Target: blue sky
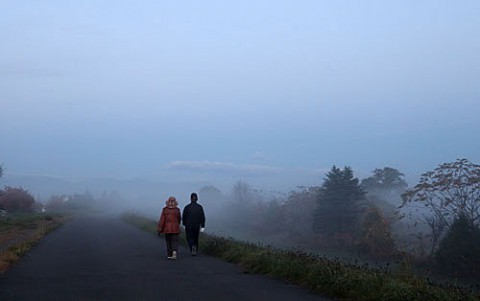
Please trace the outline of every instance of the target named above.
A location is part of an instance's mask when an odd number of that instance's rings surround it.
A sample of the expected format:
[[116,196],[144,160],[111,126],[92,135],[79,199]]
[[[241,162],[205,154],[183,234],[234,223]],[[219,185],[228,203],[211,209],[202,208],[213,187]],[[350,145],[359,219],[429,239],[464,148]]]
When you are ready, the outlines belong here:
[[0,159],[8,174],[36,174],[71,179],[94,177],[130,178],[139,177],[163,181],[206,181],[222,186],[241,179],[253,184],[285,189],[321,183],[325,171],[333,165],[350,165],[359,178],[368,176],[373,169],[390,165],[405,173],[412,186],[421,173],[431,170],[441,163],[464,157],[480,164],[480,54],[480,1],[130,1],[87,1],[0,1]]

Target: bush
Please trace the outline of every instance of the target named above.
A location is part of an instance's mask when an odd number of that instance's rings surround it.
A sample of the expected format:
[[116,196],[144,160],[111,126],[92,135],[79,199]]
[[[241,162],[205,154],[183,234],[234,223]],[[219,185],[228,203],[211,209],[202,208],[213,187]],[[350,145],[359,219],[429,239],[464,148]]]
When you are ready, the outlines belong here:
[[8,212],[32,212],[35,204],[35,200],[33,196],[26,190],[20,187],[16,188],[7,186],[4,190],[0,197],[0,207],[4,209]]
[[437,268],[440,272],[450,276],[466,278],[471,277],[480,277],[480,249],[480,231],[479,227],[474,225],[466,216],[461,216],[454,221],[454,222],[444,238],[441,242],[438,250],[435,255],[435,260]]
[[397,254],[389,223],[383,215],[380,209],[372,205],[367,211],[363,225],[363,234],[358,249],[362,253],[372,258],[383,259],[391,258],[397,255]]

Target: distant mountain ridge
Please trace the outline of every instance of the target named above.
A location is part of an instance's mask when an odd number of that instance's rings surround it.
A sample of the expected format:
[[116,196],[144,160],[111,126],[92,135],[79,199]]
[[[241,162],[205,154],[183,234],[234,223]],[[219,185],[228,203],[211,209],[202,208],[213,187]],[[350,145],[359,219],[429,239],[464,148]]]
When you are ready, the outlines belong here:
[[195,191],[210,183],[194,182],[168,183],[139,178],[125,179],[101,178],[91,178],[78,181],[73,181],[50,176],[38,175],[4,175],[0,180],[0,187],[8,186],[17,187],[21,187],[29,191],[35,197],[43,200],[47,199],[52,195],[68,194],[89,192],[96,196],[105,193],[110,193],[114,192],[119,194],[126,198],[133,199],[138,199],[165,198],[171,195],[176,195],[179,199],[187,198],[190,192]]

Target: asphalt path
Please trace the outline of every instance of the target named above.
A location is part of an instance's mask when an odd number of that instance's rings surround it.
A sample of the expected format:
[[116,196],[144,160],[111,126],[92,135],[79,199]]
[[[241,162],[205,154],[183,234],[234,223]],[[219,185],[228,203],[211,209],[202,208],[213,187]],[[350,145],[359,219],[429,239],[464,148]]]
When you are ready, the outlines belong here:
[[289,300],[328,300],[303,289],[266,276],[246,274],[237,266],[203,254],[200,249],[198,256],[192,257],[186,248],[181,246],[179,250],[179,257],[176,261],[166,260],[166,249],[164,239],[138,229],[113,216],[96,215],[76,218],[47,236],[4,275],[0,276],[0,301],[13,300],[50,300],[74,301],[95,300],[198,300],[230,300],[273,300],[278,301]]

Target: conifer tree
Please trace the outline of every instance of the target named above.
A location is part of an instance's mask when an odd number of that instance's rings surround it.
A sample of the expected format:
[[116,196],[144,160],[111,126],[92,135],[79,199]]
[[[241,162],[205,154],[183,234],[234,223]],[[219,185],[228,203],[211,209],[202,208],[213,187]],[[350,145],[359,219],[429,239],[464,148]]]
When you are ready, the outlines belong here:
[[365,203],[365,193],[359,185],[359,180],[353,176],[353,170],[349,167],[345,167],[342,171],[334,165],[327,175],[321,187],[316,210],[314,214],[314,230],[318,233],[331,237],[338,235],[351,237],[357,233],[360,223]]

